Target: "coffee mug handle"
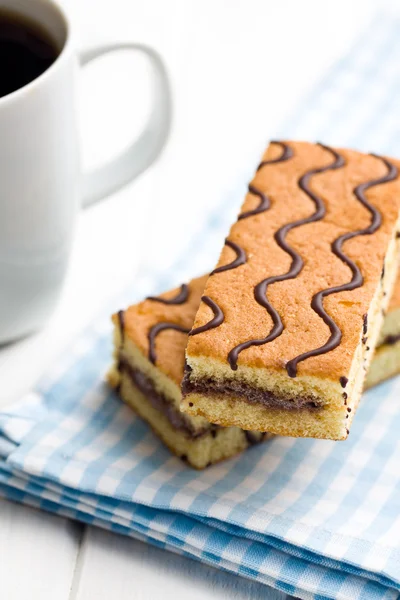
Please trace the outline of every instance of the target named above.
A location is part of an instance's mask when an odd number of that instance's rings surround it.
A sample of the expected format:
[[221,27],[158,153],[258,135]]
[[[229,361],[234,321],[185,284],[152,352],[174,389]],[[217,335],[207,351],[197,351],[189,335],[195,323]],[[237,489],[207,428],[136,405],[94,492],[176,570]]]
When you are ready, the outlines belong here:
[[105,165],[83,175],[82,206],[87,207],[97,202],[137,177],[153,163],[160,153],[168,137],[171,121],[172,104],[168,77],[162,60],[156,51],[146,45],[133,43],[114,43],[93,48],[82,52],[79,58],[82,66],[103,55],[118,50],[132,50],[144,53],[149,58],[152,69],[153,105],[146,127],[137,139],[124,151]]

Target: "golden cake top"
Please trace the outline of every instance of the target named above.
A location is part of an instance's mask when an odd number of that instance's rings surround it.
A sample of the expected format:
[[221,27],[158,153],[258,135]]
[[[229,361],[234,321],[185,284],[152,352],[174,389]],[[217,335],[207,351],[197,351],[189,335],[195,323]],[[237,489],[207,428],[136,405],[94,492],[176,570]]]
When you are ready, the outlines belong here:
[[289,375],[313,375],[333,379],[348,374],[356,348],[367,325],[365,316],[381,279],[384,259],[398,219],[400,194],[399,162],[376,156],[303,142],[272,142],[268,148],[250,186],[237,222],[232,226],[216,269],[208,280],[187,349],[187,356],[208,356],[235,369],[241,365],[287,371]]
[[[187,342],[187,335],[192,326],[208,276],[206,275],[193,280],[188,284],[162,294],[157,297],[151,297],[135,305],[131,306],[123,312],[124,336],[135,344],[143,354],[152,362],[167,376],[180,385],[183,377],[185,357],[185,350]],[[114,324],[118,322],[118,315],[113,315]]]

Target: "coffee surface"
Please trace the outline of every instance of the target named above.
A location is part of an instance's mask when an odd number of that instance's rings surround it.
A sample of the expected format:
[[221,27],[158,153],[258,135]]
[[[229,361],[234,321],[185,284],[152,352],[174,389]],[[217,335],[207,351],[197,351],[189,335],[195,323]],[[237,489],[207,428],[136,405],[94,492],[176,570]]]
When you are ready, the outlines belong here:
[[58,56],[59,50],[55,42],[43,27],[27,18],[13,12],[0,9],[0,97],[6,96],[31,82],[48,69]]

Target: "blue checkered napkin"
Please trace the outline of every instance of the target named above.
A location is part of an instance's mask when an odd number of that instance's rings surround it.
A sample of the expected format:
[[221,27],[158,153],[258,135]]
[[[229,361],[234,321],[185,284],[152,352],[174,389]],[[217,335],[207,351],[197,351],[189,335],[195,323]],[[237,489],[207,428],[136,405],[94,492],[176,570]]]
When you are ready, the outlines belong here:
[[[397,598],[400,586],[398,541],[400,530],[397,489],[400,485],[398,432],[400,417],[397,407],[400,380],[394,380],[367,394],[353,427],[349,441],[341,444],[311,440],[275,439],[263,447],[254,448],[238,458],[199,473],[186,468],[157,441],[144,423],[135,417],[98,380],[98,374],[88,372],[86,361],[93,361],[103,370],[109,362],[109,347],[102,336],[87,355],[82,346],[74,351],[74,360],[58,364],[58,379],[40,394],[29,398],[29,408],[55,402],[56,410],[46,419],[41,420],[0,466],[0,491],[8,497],[136,537],[249,577],[304,598]],[[10,443],[16,440],[16,434],[6,428]],[[73,395],[70,385],[74,374]],[[379,410],[378,425],[374,422]]]
[[[398,407],[400,379],[393,379],[366,394],[353,425],[349,440],[344,443],[278,438],[201,473],[189,469],[169,453],[141,420],[136,418],[101,381],[110,360],[111,346],[108,314],[94,323],[53,367],[34,392],[6,413],[0,413],[0,493],[8,498],[144,540],[173,551],[253,579],[303,599],[378,600],[398,600],[400,592],[400,411]],[[400,90],[400,23],[383,16],[347,58],[339,63],[313,93],[282,135],[312,138],[400,155],[400,140],[395,148],[399,120],[394,99]],[[205,222],[199,238],[191,242],[192,253],[183,252],[181,261],[170,271],[172,275],[146,272],[118,304],[122,307],[152,292],[158,292],[190,275],[190,266],[209,251],[214,255],[231,219],[231,201]],[[283,598],[281,592],[266,589],[266,598]]]

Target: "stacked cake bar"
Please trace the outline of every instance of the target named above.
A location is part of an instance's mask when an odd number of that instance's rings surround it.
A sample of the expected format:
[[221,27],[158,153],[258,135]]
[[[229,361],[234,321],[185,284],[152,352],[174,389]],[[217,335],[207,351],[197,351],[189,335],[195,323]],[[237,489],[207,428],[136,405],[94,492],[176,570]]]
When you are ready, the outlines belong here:
[[234,455],[248,447],[264,440],[267,436],[263,433],[244,431],[236,427],[225,428],[210,423],[202,417],[186,415],[180,411],[181,395],[180,386],[183,378],[187,340],[208,277],[200,277],[178,289],[146,300],[114,315],[115,335],[115,364],[109,374],[109,381],[117,390],[123,400],[148,422],[154,431],[173,452],[192,466],[199,469]]
[[[400,371],[400,282],[396,286],[389,304],[397,272],[400,186],[397,160],[300,142],[274,142],[269,146],[251,184],[237,222],[232,226],[216,268],[209,274],[158,297],[152,297],[115,315],[115,366],[108,377],[126,403],[145,419],[173,452],[199,469],[235,454],[271,434],[334,439],[346,439],[365,383],[369,386]],[[365,382],[375,348],[376,354]]]

